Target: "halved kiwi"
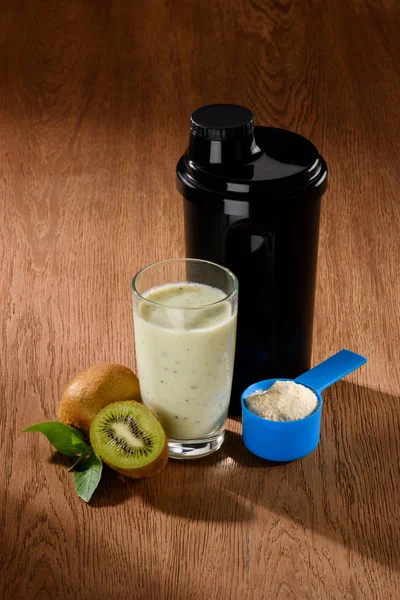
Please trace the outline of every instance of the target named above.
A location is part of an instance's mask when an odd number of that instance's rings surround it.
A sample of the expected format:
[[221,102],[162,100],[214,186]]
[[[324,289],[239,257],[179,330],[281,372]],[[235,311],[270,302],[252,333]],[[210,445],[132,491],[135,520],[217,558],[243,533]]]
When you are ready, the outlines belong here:
[[110,404],[101,410],[94,419],[90,428],[90,439],[92,447],[109,466],[128,477],[135,478],[147,477],[157,473],[163,469],[168,459],[168,447],[166,435],[161,425],[155,416],[145,405],[132,401],[124,401]]

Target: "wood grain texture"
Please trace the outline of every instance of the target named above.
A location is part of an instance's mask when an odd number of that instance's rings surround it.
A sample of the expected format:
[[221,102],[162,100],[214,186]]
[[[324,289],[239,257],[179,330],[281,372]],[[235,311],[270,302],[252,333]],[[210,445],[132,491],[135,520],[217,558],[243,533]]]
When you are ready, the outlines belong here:
[[[0,443],[0,597],[5,599],[118,600],[199,600],[205,598],[252,600],[390,600],[400,597],[400,441],[399,265],[400,213],[399,108],[400,4],[395,0],[274,0],[227,1],[181,0],[52,0],[44,2],[2,0],[0,11],[0,312],[1,316]],[[114,361],[135,368],[129,280],[139,268],[155,260],[184,255],[182,206],[175,188],[175,162],[186,146],[189,112],[204,103],[239,102],[255,110],[258,124],[288,127],[314,140],[330,166],[330,189],[323,202],[314,345],[314,363],[345,346],[368,355],[368,365],[326,392],[321,445],[310,457],[288,465],[271,467],[247,453],[240,440],[240,422],[230,421],[227,441],[219,455],[197,462],[172,462],[154,479],[132,482],[108,471],[90,507],[77,499],[65,464],[40,434],[19,434],[28,424],[55,419],[58,399],[69,377],[91,364]]]

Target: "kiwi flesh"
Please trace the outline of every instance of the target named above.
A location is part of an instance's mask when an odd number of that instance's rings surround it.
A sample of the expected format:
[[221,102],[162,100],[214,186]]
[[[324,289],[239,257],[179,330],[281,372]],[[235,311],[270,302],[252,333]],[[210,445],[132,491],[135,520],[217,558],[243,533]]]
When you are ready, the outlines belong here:
[[140,390],[138,378],[129,368],[118,364],[97,364],[80,373],[69,382],[63,393],[59,407],[59,419],[62,423],[79,429],[86,434],[89,434],[90,426],[94,418],[99,411],[110,403],[126,400],[133,400],[140,401]]
[[162,470],[168,461],[168,448],[167,437],[160,423],[151,411],[143,404],[132,401],[124,401],[110,404],[101,410],[94,419],[90,428],[90,439],[92,447],[100,456],[104,462],[117,471],[131,478],[139,478],[151,476]]

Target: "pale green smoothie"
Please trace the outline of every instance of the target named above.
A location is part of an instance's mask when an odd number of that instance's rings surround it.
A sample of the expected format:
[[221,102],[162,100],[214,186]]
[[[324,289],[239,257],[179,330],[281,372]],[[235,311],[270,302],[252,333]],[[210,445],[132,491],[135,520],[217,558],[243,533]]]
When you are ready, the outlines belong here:
[[198,309],[199,306],[211,305],[225,298],[226,294],[218,288],[196,283],[181,283],[158,286],[146,292],[143,297],[158,305],[142,303],[135,319],[135,338],[137,365],[142,398],[144,402],[159,418],[169,437],[177,439],[199,439],[217,431],[222,427],[227,416],[231,390],[236,334],[236,313],[233,317],[229,302]]

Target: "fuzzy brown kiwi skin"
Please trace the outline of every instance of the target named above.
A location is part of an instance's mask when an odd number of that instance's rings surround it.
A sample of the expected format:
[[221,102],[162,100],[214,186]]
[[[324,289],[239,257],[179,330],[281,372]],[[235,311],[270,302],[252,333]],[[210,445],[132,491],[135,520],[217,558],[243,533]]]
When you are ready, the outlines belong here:
[[80,373],[67,384],[62,396],[59,408],[59,420],[63,423],[81,430],[84,434],[89,435],[90,426],[97,413],[106,406],[114,402],[121,401],[133,400],[141,403],[139,382],[137,376],[126,366],[115,364],[100,364],[89,368]]
[[[163,470],[168,461],[168,439],[165,431],[163,429],[164,437],[164,444],[161,453],[152,461],[146,465],[138,468],[128,469],[120,468],[113,465],[104,459],[98,449],[96,451],[106,465],[117,472],[131,479],[139,479],[149,477],[157,474]],[[154,417],[158,422],[159,420],[152,410],[147,407],[146,408]]]

